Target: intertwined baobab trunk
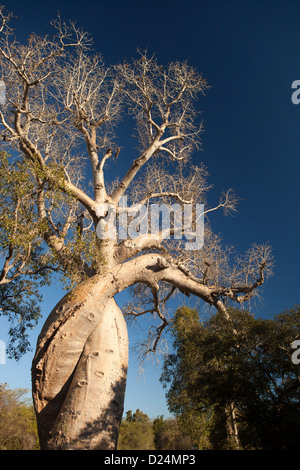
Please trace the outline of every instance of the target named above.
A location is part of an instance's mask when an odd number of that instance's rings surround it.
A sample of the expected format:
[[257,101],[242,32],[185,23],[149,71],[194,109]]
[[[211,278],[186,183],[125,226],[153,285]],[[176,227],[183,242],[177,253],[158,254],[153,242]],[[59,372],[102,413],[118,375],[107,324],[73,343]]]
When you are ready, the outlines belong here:
[[32,367],[33,396],[37,417],[41,449],[115,449],[123,408],[126,379],[128,348],[127,329],[121,312],[113,298],[115,294],[138,282],[146,284],[155,292],[160,281],[167,282],[185,292],[189,292],[198,296],[209,303],[214,304],[214,292],[208,287],[190,278],[168,259],[156,254],[147,254],[110,268],[105,274],[95,276],[80,284],[60,301],[50,314],[40,334]]
[[133,260],[127,263],[115,267],[105,274],[92,277],[79,285],[59,302],[48,317],[38,339],[36,351],[32,366],[32,385],[41,449],[112,449],[116,447],[120,423],[122,418],[128,359],[128,343],[127,328],[122,314],[113,297],[118,292],[135,283],[137,279],[147,283],[151,282],[151,270],[158,262],[159,257],[149,255],[138,261]]
[[160,257],[156,255],[146,255],[137,260],[133,260],[110,269],[106,274],[95,276],[80,284],[57,304],[49,316],[39,336],[35,355],[32,366],[32,383],[34,404],[36,412],[41,449],[115,449],[123,411],[128,357],[128,344],[127,329],[122,313],[112,296],[139,280],[151,286],[164,270],[160,264]]
[[75,293],[67,296],[60,301],[49,317],[39,339],[32,369],[33,393],[37,416],[41,449],[108,449],[115,448],[123,410],[128,357],[128,341],[126,325],[122,314],[115,301],[104,296],[102,301],[88,285],[82,285],[77,288]]

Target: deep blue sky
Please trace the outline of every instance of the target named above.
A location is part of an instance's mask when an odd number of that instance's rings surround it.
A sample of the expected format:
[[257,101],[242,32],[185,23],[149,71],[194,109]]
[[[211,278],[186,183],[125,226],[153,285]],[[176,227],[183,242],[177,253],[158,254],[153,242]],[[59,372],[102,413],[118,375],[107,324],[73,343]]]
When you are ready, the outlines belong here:
[[[223,234],[224,243],[236,245],[239,252],[244,252],[252,242],[262,243],[267,241],[273,246],[276,264],[275,273],[262,292],[263,300],[255,312],[261,316],[271,316],[299,303],[299,214],[300,193],[298,184],[300,165],[300,107],[291,103],[292,81],[300,79],[300,1],[256,0],[247,1],[219,0],[171,0],[144,2],[133,0],[88,1],[68,0],[50,2],[10,0],[5,6],[19,18],[14,22],[20,41],[33,31],[41,35],[52,32],[47,24],[60,12],[63,19],[70,19],[92,34],[96,50],[102,54],[106,63],[115,63],[134,56],[137,48],[155,52],[160,62],[166,63],[172,60],[186,60],[198,69],[212,87],[198,105],[203,111],[206,131],[203,137],[203,151],[195,156],[195,161],[202,161],[207,165],[213,187],[211,203],[217,202],[218,193],[224,188],[233,188],[241,199],[238,213],[234,218],[215,215],[212,221],[216,231]],[[152,417],[162,414],[167,415],[163,390],[158,381],[160,370],[158,366],[148,365],[138,384],[136,363],[131,358],[125,409],[141,409]],[[30,387],[30,362],[33,354],[29,354],[17,365],[10,361],[0,367],[0,382],[6,381],[13,387]],[[55,285],[45,300],[43,309],[45,317],[62,295]],[[6,340],[5,329],[1,320],[0,340]],[[41,326],[42,320],[33,335],[33,346]],[[130,331],[131,345],[135,340],[135,333]]]

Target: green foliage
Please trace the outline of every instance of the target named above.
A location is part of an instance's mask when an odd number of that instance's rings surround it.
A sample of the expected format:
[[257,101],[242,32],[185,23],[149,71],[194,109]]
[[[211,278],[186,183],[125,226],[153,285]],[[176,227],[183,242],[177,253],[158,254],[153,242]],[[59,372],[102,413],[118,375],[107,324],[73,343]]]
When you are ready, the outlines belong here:
[[8,355],[17,359],[28,350],[29,346],[27,330],[35,326],[41,314],[40,307],[41,297],[39,293],[39,287],[50,283],[50,270],[48,269],[49,255],[42,246],[42,235],[44,227],[37,217],[33,194],[35,194],[35,186],[29,164],[16,158],[9,162],[9,157],[5,152],[0,152],[0,269],[0,314],[8,317],[10,324],[9,334],[10,340],[7,349]]
[[126,417],[122,422],[120,429],[119,437],[118,442],[118,450],[155,450],[154,441],[154,433],[151,421],[150,421],[149,417],[138,409],[132,414],[131,409],[127,412]]
[[228,432],[228,409],[234,405],[239,436],[243,448],[276,449],[297,448],[300,436],[299,366],[292,363],[291,358],[292,352],[291,343],[299,337],[300,325],[300,308],[297,307],[270,320],[254,318],[251,314],[237,310],[230,311],[233,324],[218,313],[205,323],[201,323],[197,311],[184,307],[176,311],[173,324],[174,347],[175,353],[168,356],[165,361],[161,380],[168,389],[167,398],[170,410],[181,419],[187,431],[195,440],[198,434],[197,448],[232,448]]
[[28,392],[24,389],[16,389],[12,390],[8,388],[7,384],[0,384],[0,450],[38,450],[39,448],[38,437],[36,423],[35,413],[33,408],[23,396]]
[[156,430],[155,435],[155,450],[187,450],[193,448],[193,442],[191,437],[186,433],[179,420],[173,419],[169,419],[167,420],[163,420],[158,424],[155,419],[154,424]]
[[[35,203],[32,197],[35,190],[35,185],[32,178],[32,172],[28,163],[17,159],[9,162],[7,153],[1,152],[0,157],[0,225],[1,229],[0,234],[0,240],[2,249],[7,249],[11,246],[19,249],[22,254],[28,250],[28,245],[36,239],[37,235],[41,233],[42,229],[36,216],[35,211]],[[38,239],[36,241],[37,247],[39,244]]]
[[[23,159],[18,155],[11,156],[4,152],[0,152],[0,314],[9,320],[9,342],[7,346],[8,357],[19,359],[30,347],[28,339],[28,330],[34,327],[41,315],[41,302],[40,287],[51,284],[53,273],[58,273],[66,288],[69,289],[84,279],[86,265],[91,266],[98,262],[96,240],[95,234],[88,230],[79,234],[77,226],[77,218],[74,214],[77,206],[72,195],[64,192],[60,188],[63,177],[63,168],[55,163],[50,164],[52,179],[48,180],[42,169],[33,161]],[[62,232],[67,220],[69,224],[67,231]],[[56,249],[59,244],[64,249]]]
[[134,413],[130,410],[126,412],[126,416],[123,420],[120,429],[118,444],[118,450],[185,450],[193,448],[193,440],[185,431],[185,429],[180,420],[174,418],[165,420],[162,415],[151,421],[149,417],[138,409]]
[[28,351],[30,347],[30,343],[28,339],[28,329],[32,329],[37,323],[41,315],[41,311],[40,306],[41,296],[38,291],[38,286],[33,281],[26,279],[19,279],[18,282],[13,282],[4,286],[0,285],[0,303],[1,307],[0,314],[6,316],[10,323],[10,327],[8,331],[9,341],[6,350],[8,357],[18,360],[22,355]]
[[144,413],[138,409],[137,409],[135,413],[132,413],[132,410],[128,410],[126,413],[126,417],[124,421],[127,422],[132,422],[136,423],[137,422],[147,423],[151,420],[150,419],[147,414]]

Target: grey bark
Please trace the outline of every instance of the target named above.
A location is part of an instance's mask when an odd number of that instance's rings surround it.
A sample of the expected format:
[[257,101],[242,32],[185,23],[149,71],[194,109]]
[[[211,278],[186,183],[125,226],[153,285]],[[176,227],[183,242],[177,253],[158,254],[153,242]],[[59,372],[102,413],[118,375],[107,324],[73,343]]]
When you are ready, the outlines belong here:
[[170,258],[153,253],[139,256],[121,264],[108,267],[105,273],[97,275],[80,284],[60,301],[50,314],[39,337],[36,352],[32,366],[32,378],[33,398],[37,416],[41,448],[46,449],[113,449],[116,445],[124,398],[126,378],[128,347],[127,331],[123,317],[113,298],[117,293],[138,282],[148,285],[154,292],[158,291],[160,282],[166,282],[184,292],[196,295],[209,304],[220,308],[218,297],[219,288],[215,286],[206,286],[188,275]]
[[[93,300],[93,295],[90,291],[86,298],[86,302],[75,295],[74,298],[67,296],[62,299],[50,315],[40,335],[32,367],[33,397],[36,410],[41,449],[110,449],[116,447],[120,423],[122,418],[128,360],[128,344],[127,329],[122,313],[113,298],[106,301],[106,305],[99,305],[97,297]],[[58,342],[64,343],[62,347],[57,347]],[[59,319],[54,318],[60,315]]]
[[112,297],[117,293],[138,281],[148,283],[153,282],[152,276],[160,274],[152,268],[158,264],[160,258],[156,255],[146,255],[137,260],[133,260],[110,269],[106,274],[95,276],[78,285],[59,302],[48,317],[38,339],[36,351],[32,365],[32,381],[33,399],[36,412],[41,449],[111,449],[116,447],[120,422],[122,415],[125,392],[128,357],[128,341],[126,325],[122,313]]

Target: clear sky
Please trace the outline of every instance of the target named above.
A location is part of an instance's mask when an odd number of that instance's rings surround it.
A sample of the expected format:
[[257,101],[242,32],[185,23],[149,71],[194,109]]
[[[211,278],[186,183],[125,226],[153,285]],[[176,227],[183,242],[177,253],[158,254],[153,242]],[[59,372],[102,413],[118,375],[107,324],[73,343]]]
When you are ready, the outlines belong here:
[[[299,303],[299,208],[300,198],[299,181],[300,159],[300,105],[294,105],[291,100],[293,80],[300,80],[300,2],[296,0],[239,0],[171,0],[143,2],[135,0],[91,0],[87,2],[72,0],[42,2],[35,0],[9,0],[5,6],[19,18],[14,23],[20,42],[33,31],[41,35],[50,33],[49,21],[57,16],[58,10],[63,19],[76,21],[78,25],[92,34],[96,50],[102,54],[106,63],[115,63],[134,56],[137,48],[145,49],[156,54],[159,61],[164,64],[174,60],[186,60],[200,71],[212,87],[198,105],[202,109],[206,131],[203,137],[203,151],[195,155],[195,162],[205,162],[210,174],[209,182],[214,185],[210,203],[216,202],[221,189],[233,188],[240,198],[239,211],[234,218],[215,215],[211,220],[216,232],[222,233],[225,244],[235,245],[241,254],[253,243],[269,242],[273,247],[275,259],[275,273],[262,292],[262,302],[255,310],[258,316],[269,317]],[[141,409],[151,417],[161,414],[168,415],[163,390],[159,382],[160,367],[149,363],[138,382],[138,369],[133,354],[130,361],[125,409]],[[30,365],[33,353],[29,353],[17,364],[10,360],[0,367],[0,382],[7,382],[12,387],[30,387]],[[43,308],[44,317],[32,334],[33,348],[44,319],[61,296],[61,289],[54,284],[45,297]],[[0,323],[0,340],[6,341],[6,328],[3,319]],[[137,331],[130,330],[130,345],[135,343]],[[118,299],[121,305],[127,296],[122,294]]]

